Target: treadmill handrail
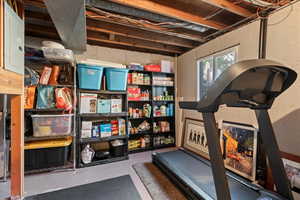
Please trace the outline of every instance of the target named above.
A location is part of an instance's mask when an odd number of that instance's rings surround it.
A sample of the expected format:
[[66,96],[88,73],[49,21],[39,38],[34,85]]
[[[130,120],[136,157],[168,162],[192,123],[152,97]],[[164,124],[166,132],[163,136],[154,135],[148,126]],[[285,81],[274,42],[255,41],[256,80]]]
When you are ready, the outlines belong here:
[[270,67],[268,68],[273,68],[287,73],[285,83],[282,88],[281,92],[283,92],[293,84],[297,77],[297,73],[292,70],[275,61],[264,59],[253,59],[251,60],[244,60],[232,65],[225,70],[218,78],[210,88],[209,86],[207,93],[200,101],[188,102],[182,101],[184,102],[179,102],[180,108],[185,109],[196,110],[200,112],[217,112],[218,108],[221,103],[219,98],[224,92],[229,85],[236,79],[246,72],[254,69],[265,68]]

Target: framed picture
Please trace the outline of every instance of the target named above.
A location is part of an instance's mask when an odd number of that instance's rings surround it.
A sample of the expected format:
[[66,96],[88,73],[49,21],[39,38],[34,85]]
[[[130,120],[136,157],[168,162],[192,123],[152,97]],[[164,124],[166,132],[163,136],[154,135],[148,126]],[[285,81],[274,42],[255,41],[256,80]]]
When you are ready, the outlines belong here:
[[183,147],[202,156],[207,159],[209,159],[209,156],[207,142],[204,125],[203,121],[194,119],[186,118],[185,123],[184,135],[183,142]]
[[291,187],[293,191],[299,193],[300,195],[300,163],[293,160],[288,160],[290,159],[283,158],[282,160],[284,165],[287,176],[290,182]]
[[223,154],[224,162],[226,168],[254,182],[256,178],[256,172],[257,150],[257,129],[251,126],[247,125],[230,122],[221,121],[220,126],[221,132],[220,137],[220,141]]

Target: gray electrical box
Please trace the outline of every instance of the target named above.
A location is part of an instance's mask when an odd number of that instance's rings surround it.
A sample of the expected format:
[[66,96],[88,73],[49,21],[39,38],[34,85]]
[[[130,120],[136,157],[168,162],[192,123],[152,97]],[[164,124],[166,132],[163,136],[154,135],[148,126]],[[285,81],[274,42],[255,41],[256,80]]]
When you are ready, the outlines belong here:
[[24,74],[24,22],[4,0],[4,66],[6,70],[12,71],[20,74]]

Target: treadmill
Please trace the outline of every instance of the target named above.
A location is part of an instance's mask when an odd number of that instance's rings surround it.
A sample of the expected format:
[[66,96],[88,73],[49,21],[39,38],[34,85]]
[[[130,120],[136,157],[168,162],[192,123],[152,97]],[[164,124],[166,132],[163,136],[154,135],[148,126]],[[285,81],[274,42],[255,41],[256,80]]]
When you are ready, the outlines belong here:
[[[239,62],[231,66],[223,72],[209,89],[206,94],[200,101],[194,102],[179,102],[180,108],[184,109],[195,110],[201,113],[203,117],[209,152],[210,161],[207,160],[191,152],[181,149],[173,151],[160,153],[155,153],[152,155],[153,163],[157,165],[166,175],[182,189],[189,199],[224,200],[293,200],[290,184],[287,178],[281,158],[278,146],[268,111],[277,97],[294,83],[297,77],[297,73],[277,62],[264,59],[254,59]],[[225,169],[219,140],[217,127],[214,113],[218,111],[220,105],[225,105],[228,107],[239,107],[248,108],[254,110],[258,121],[260,137],[262,141],[264,150],[267,156],[269,165],[271,169],[277,193],[268,191],[257,185],[253,184],[249,181]]]

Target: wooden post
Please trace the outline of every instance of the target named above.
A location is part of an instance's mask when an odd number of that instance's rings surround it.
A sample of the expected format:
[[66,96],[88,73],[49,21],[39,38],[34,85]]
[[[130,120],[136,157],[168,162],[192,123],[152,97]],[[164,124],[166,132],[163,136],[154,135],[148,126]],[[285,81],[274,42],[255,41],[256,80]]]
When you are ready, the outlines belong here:
[[2,0],[0,0],[0,68],[3,68],[4,66],[4,1]]
[[23,185],[24,177],[24,99],[22,94],[17,96],[13,96],[11,100],[11,200],[17,199],[21,199],[23,197],[24,189],[24,183]]

